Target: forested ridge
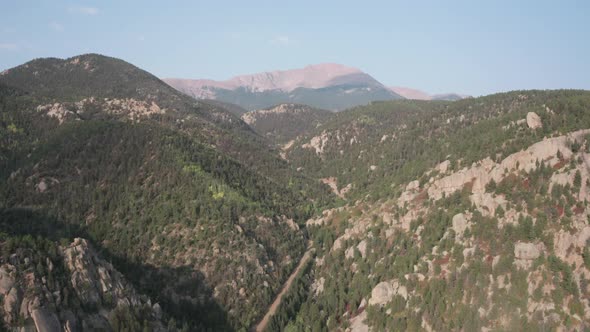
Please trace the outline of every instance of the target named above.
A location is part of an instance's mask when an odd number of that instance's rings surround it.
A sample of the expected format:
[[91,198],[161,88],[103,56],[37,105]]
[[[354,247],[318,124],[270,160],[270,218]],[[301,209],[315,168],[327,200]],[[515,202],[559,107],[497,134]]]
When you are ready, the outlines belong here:
[[[307,223],[317,254],[307,297],[296,314],[286,309],[280,316],[286,331],[374,330],[379,331],[458,330],[584,330],[588,328],[590,283],[590,252],[588,148],[590,141],[590,95],[587,91],[560,90],[556,91],[519,91],[454,102],[427,102],[403,101],[381,102],[336,114],[333,119],[297,141],[286,155],[293,163],[320,177],[335,177],[342,186],[351,183],[353,188],[347,195],[347,204],[327,211]],[[301,292],[291,295],[299,304]]]
[[[33,216],[59,221],[60,227],[48,225],[48,236],[58,234],[69,240],[82,235],[90,240],[143,292],[161,303],[165,320],[172,320],[177,327],[237,329],[248,327],[257,319],[297,262],[304,249],[304,232],[298,227],[321,206],[330,201],[327,189],[303,174],[291,171],[291,167],[271,150],[268,144],[239,119],[222,108],[193,100],[176,92],[154,77],[119,60],[92,55],[63,60],[53,59],[37,60],[11,70],[1,78],[0,106],[2,110],[0,138],[2,152],[0,189],[3,215],[14,216],[14,211],[30,210]],[[3,223],[9,230],[19,217],[5,217]],[[75,226],[80,231],[75,234],[62,231]],[[46,110],[38,105],[49,105]]]
[[517,91],[455,101],[398,100],[377,102],[334,113],[294,104],[245,113],[238,107],[215,101],[196,100],[176,91],[152,75],[121,60],[90,53],[66,59],[38,59],[1,73],[0,78],[0,285],[4,324],[7,328],[30,327],[39,321],[88,329],[139,330],[247,330],[258,323],[311,242],[314,256],[292,283],[267,330],[306,331],[345,330],[495,330],[584,329],[590,316],[589,289],[590,135],[590,92],[577,90]]

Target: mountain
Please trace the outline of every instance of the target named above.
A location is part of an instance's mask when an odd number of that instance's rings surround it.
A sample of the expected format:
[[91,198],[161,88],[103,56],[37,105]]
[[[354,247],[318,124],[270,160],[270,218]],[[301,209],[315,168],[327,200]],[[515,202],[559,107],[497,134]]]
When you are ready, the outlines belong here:
[[169,85],[188,95],[198,99],[214,99],[239,105],[249,110],[263,109],[282,103],[293,103],[306,104],[313,107],[334,110],[339,110],[377,100],[400,99],[399,95],[391,91],[369,75],[357,69],[337,64],[318,64],[299,69],[259,73],[250,75],[238,76],[226,81],[180,79],[171,78],[163,80]]
[[[130,324],[136,319],[163,323],[171,330],[184,327],[190,330],[235,330],[248,328],[261,316],[305,249],[305,235],[301,227],[312,212],[331,201],[328,187],[296,170],[279,156],[270,143],[221,105],[195,100],[176,91],[154,76],[124,61],[95,54],[88,54],[65,59],[38,59],[3,72],[0,79],[0,239],[3,244],[15,241],[44,254],[67,247],[79,237],[88,240],[98,255],[112,262],[114,268],[87,267],[92,271],[115,274],[115,270],[121,273],[122,292],[142,294],[148,302],[135,302],[124,296],[134,304],[128,308],[143,313],[143,303],[159,304],[161,316],[121,311],[110,301],[117,300],[99,289],[100,302],[87,301],[74,271],[62,273],[58,285],[49,286],[50,293],[66,287],[50,301],[42,300],[30,308],[43,310],[50,324],[68,322],[69,309],[84,304],[74,315],[79,323],[96,316],[97,309],[114,310],[109,326],[115,326],[116,318]],[[18,267],[11,258],[19,246],[7,246],[2,264],[9,263],[17,267],[10,270],[19,294],[30,289],[27,283],[33,272],[35,281],[42,280],[49,265],[44,257],[31,252],[39,267],[31,272],[30,258]],[[6,326],[13,328],[29,325],[26,320],[5,317]],[[65,259],[60,253],[49,256],[54,265]],[[27,296],[14,298],[14,308],[22,306]],[[58,305],[69,296],[71,305]],[[134,325],[119,325],[134,330]]]
[[422,330],[433,331],[462,330],[585,330],[590,319],[590,228],[588,224],[590,192],[590,91],[559,90],[555,91],[519,91],[457,101],[399,101],[379,102],[338,113],[329,121],[298,138],[284,153],[290,162],[321,179],[331,179],[335,192],[347,187],[343,203],[307,221],[307,228],[313,239],[316,258],[308,273],[300,276],[288,300],[272,321],[270,330],[339,330],[362,331]]
[[390,89],[394,92],[407,99],[418,100],[431,100],[432,97],[427,93],[420,90],[404,87],[390,87]]
[[446,94],[439,94],[433,95],[431,99],[434,100],[455,101],[467,98],[469,98],[469,96],[456,94],[457,93],[448,93]]
[[441,100],[454,101],[466,98],[468,98],[468,96],[456,94],[455,93],[441,94],[431,95],[425,92],[415,89],[404,87],[389,87],[393,92],[407,99],[418,100]]
[[[0,74],[0,312],[5,330],[35,330],[276,331],[405,331],[552,330],[585,331],[590,320],[590,96],[589,90],[516,91],[454,101],[409,99],[378,101],[336,112],[288,102],[244,113],[240,108],[217,101],[197,100],[174,89],[152,75],[121,60],[90,53],[67,59],[37,59]],[[315,91],[333,87],[303,88]]]
[[[70,331],[89,330],[135,330],[146,329],[154,331],[165,331],[160,305],[152,302],[145,294],[139,294],[124,276],[94,250],[93,246],[85,239],[77,238],[71,243],[62,243],[39,236],[33,239],[32,234],[13,235],[4,237],[1,248],[3,256],[0,268],[1,283],[0,288],[4,304],[0,309],[4,324],[9,326],[20,325],[29,331],[59,330],[63,327]],[[13,211],[0,214],[4,218],[19,218],[15,222],[23,223],[24,211]],[[85,310],[81,308],[93,308],[93,310]]]
[[330,118],[333,113],[329,111],[314,108],[306,105],[294,104],[281,104],[266,109],[247,112],[241,116],[242,120],[248,124],[254,131],[267,138],[272,142],[278,145],[286,144],[300,135],[308,132],[319,126]]

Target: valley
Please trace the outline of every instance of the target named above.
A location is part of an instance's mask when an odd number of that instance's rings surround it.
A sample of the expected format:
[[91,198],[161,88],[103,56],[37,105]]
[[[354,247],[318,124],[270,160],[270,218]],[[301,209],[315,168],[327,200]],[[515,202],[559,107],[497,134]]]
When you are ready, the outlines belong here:
[[[359,70],[338,65],[309,66],[298,71],[239,77],[223,83],[163,80],[125,61],[96,54],[85,54],[66,59],[38,58],[0,74],[0,310],[5,328],[14,330],[283,331],[310,331],[585,330],[590,320],[590,187],[590,92],[582,90],[532,90],[507,92],[474,98],[425,96],[406,100]],[[344,90],[377,89],[354,100],[339,97]],[[328,101],[305,104],[297,93]],[[286,100],[272,95],[286,92],[294,96]]]

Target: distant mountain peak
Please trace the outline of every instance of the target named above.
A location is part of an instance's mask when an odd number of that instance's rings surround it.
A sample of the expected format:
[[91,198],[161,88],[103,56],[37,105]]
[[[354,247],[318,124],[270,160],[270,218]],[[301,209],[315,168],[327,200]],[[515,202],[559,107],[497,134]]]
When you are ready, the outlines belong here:
[[438,94],[432,95],[420,90],[406,87],[390,87],[389,89],[395,93],[407,99],[420,100],[440,100],[453,101],[462,99],[470,97],[467,95],[462,95],[455,93],[450,93]]
[[422,100],[430,100],[432,97],[427,93],[423,91],[406,87],[390,87],[391,90],[407,99]]
[[282,103],[297,103],[308,104],[315,107],[336,110],[364,104],[373,101],[380,100],[399,99],[400,97],[368,74],[364,73],[360,69],[335,63],[321,63],[306,66],[298,69],[270,71],[237,76],[225,81],[216,81],[208,79],[179,79],[171,78],[163,80],[178,90],[197,99],[216,99],[236,104],[250,110],[265,108]]
[[198,91],[210,88],[218,88],[232,90],[242,87],[252,91],[261,92],[271,90],[280,90],[285,92],[289,92],[298,88],[313,88],[311,89],[323,88],[331,85],[330,83],[339,77],[350,75],[361,74],[368,75],[356,68],[334,63],[323,63],[309,65],[303,68],[288,70],[283,70],[269,71],[251,74],[236,76],[228,80],[218,81],[207,79],[178,79],[172,78],[163,80],[174,87],[180,86],[182,92],[184,89],[192,91],[196,98],[200,98],[211,97],[207,91]]

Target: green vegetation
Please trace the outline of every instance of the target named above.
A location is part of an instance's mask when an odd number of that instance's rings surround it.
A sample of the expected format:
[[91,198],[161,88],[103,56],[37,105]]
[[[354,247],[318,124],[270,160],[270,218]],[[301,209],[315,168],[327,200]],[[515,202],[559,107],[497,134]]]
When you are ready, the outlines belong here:
[[317,89],[303,88],[301,87],[289,92],[278,90],[254,91],[241,87],[233,90],[221,89],[222,88],[212,89],[216,99],[228,103],[239,105],[248,110],[254,110],[267,108],[282,103],[293,103],[304,104],[321,109],[334,110],[341,110],[358,105],[364,105],[376,100],[387,100],[400,98],[400,97],[384,87],[375,86],[368,90],[366,85],[336,85]]
[[[390,197],[396,194],[396,186],[419,178],[428,170],[445,160],[450,160],[452,169],[457,170],[489,156],[494,160],[499,160],[530,145],[546,136],[587,128],[590,121],[590,116],[585,109],[590,103],[590,93],[576,90],[560,90],[556,91],[517,91],[478,98],[470,98],[454,102],[432,102],[403,100],[374,103],[337,113],[327,122],[296,142],[288,154],[289,160],[296,166],[305,168],[308,173],[320,178],[336,176],[339,184],[353,183],[353,190],[348,197],[354,200],[369,195],[372,200]],[[525,118],[528,112],[537,112],[543,120],[543,129],[534,131],[516,124],[517,120]],[[323,152],[320,156],[312,149],[302,148],[303,144],[309,142],[311,138],[323,134],[329,138],[323,148]],[[368,171],[369,165],[377,166],[376,170]],[[547,106],[552,113],[545,111]]]
[[[57,244],[68,245],[76,236],[91,240],[101,257],[111,262],[139,292],[163,308],[158,321],[171,330],[248,330],[263,314],[311,241],[317,256],[299,274],[270,324],[268,330],[305,331],[346,330],[355,318],[364,317],[374,330],[482,330],[529,330],[579,327],[588,307],[588,278],[579,271],[590,268],[589,246],[560,248],[557,235],[569,239],[587,224],[587,200],[579,194],[588,183],[586,170],[580,166],[590,141],[571,141],[566,145],[575,157],[563,149],[553,160],[540,160],[530,172],[507,170],[504,178],[485,185],[489,206],[478,206],[472,195],[474,181],[435,201],[425,188],[444,171],[431,169],[448,159],[449,174],[488,157],[496,162],[544,138],[590,127],[590,93],[582,91],[519,91],[453,102],[401,100],[375,103],[334,114],[307,108],[305,112],[269,113],[257,119],[251,129],[235,115],[243,111],[217,102],[196,101],[178,93],[153,76],[119,60],[95,55],[85,55],[65,60],[40,58],[0,76],[0,247],[4,264],[16,253],[29,257],[31,264],[20,266],[48,279],[47,283],[63,292],[66,307],[83,306],[61,263]],[[149,329],[154,322],[147,319],[149,307],[113,310],[108,322],[117,330]],[[110,101],[124,102],[132,98],[166,111],[133,117],[124,109],[108,111]],[[386,282],[397,287],[383,306],[367,304],[376,285]],[[351,183],[351,191],[338,201],[318,179],[336,176],[340,189]],[[531,111],[542,117],[543,129],[530,130],[522,120]],[[397,201],[409,182],[417,179],[414,198],[400,205]],[[276,147],[295,139],[284,160]],[[51,116],[39,105],[52,105],[64,117]],[[321,154],[308,145],[314,137],[321,142]],[[306,219],[322,219],[322,224],[305,228]],[[547,303],[530,317],[522,314]],[[526,249],[515,252],[517,242]],[[83,311],[94,312],[97,308],[83,307]],[[556,173],[567,181],[555,181]],[[463,212],[465,220],[453,218]]]
[[[328,122],[333,114],[329,111],[313,108],[305,105],[293,104],[282,104],[264,110],[248,112],[242,118],[250,123],[252,129],[275,144],[280,145],[285,144],[301,135],[313,130],[323,123]],[[249,117],[254,121],[248,121]]]
[[290,331],[295,329],[292,323],[289,327],[287,324],[294,319],[302,304],[308,298],[312,279],[310,273],[313,262],[313,259],[306,263],[306,266],[302,268],[295,278],[288,292],[283,295],[282,301],[276,313],[271,318],[267,326],[266,331]]
[[[9,211],[26,207],[41,215],[47,215],[67,229],[75,228],[108,254],[117,268],[141,291],[159,302],[166,315],[174,319],[174,325],[215,329],[246,329],[258,319],[294,266],[286,258],[296,262],[305,249],[305,233],[289,226],[288,219],[299,225],[333,198],[321,184],[296,171],[269,148],[269,144],[254,133],[241,121],[220,107],[194,101],[178,93],[154,77],[119,60],[93,55],[87,55],[65,60],[43,59],[12,69],[0,79],[0,208]],[[100,98],[127,98],[147,99],[171,111],[131,122],[124,114],[103,112]],[[74,118],[66,118],[63,123],[37,110],[37,106],[57,102],[76,113]],[[99,98],[80,109],[76,103],[83,98]],[[27,233],[33,232],[36,226],[32,223],[25,227]],[[119,321],[128,313],[120,313],[112,319]],[[259,291],[259,285],[265,282],[269,285],[264,291]],[[33,71],[43,72],[42,76],[31,75]],[[12,218],[12,223],[21,223],[20,218]],[[241,289],[245,296],[236,296]]]

